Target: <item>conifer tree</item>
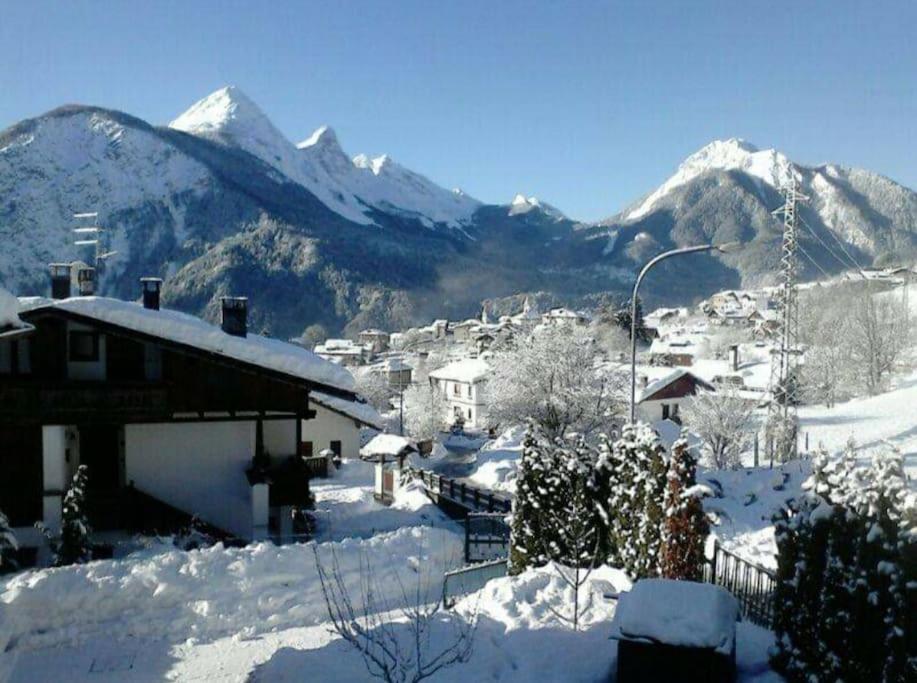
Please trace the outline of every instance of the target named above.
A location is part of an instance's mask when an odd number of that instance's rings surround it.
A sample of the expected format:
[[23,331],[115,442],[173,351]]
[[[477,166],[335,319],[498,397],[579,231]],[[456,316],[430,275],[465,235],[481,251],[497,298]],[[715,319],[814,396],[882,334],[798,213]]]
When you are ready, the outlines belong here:
[[88,467],[80,464],[65,495],[62,507],[62,518],[60,534],[55,535],[42,525],[38,525],[48,540],[54,553],[53,565],[58,567],[87,562],[92,559],[91,529],[85,510],[86,494],[88,482]]
[[673,446],[668,468],[665,507],[665,524],[662,549],[661,574],[664,578],[697,581],[702,581],[705,543],[709,532],[709,524],[703,508],[702,497],[696,483],[696,460],[684,439],[680,439]]
[[553,460],[553,443],[536,424],[530,423],[523,441],[523,447],[518,470],[516,492],[514,499],[511,529],[510,573],[517,574],[532,566],[541,566],[547,562],[546,531],[542,527],[542,510],[551,509],[557,493],[550,488],[554,478],[552,474],[556,464]]

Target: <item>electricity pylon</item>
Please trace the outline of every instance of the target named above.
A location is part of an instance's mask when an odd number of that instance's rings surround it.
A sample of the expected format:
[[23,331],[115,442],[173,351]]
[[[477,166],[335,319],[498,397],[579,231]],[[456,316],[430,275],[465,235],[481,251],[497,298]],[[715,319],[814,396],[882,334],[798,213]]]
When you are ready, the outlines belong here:
[[772,214],[783,217],[783,234],[780,267],[780,285],[777,295],[777,327],[775,331],[777,345],[772,351],[770,390],[771,395],[766,428],[766,438],[772,464],[775,456],[781,463],[794,458],[797,452],[797,433],[798,429],[797,412],[799,375],[798,371],[800,350],[798,343],[798,305],[797,282],[798,273],[797,250],[798,243],[797,202],[808,199],[798,191],[795,176],[790,168],[790,179],[783,189],[785,203]]

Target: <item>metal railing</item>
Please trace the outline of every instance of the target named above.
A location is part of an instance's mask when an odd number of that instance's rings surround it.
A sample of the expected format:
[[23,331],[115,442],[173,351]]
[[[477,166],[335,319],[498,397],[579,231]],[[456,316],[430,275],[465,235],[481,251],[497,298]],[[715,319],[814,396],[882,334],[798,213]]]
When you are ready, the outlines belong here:
[[475,592],[484,587],[490,580],[507,576],[508,572],[508,563],[506,559],[497,560],[464,567],[444,574],[442,603],[445,608],[451,608],[460,598]]
[[724,548],[717,541],[714,545],[712,557],[708,559],[704,569],[704,580],[727,589],[737,598],[743,617],[749,621],[765,628],[772,628],[774,612],[774,593],[776,585],[776,574],[770,570],[743,558]]
[[423,485],[429,492],[459,505],[471,511],[482,512],[497,512],[510,513],[512,509],[512,499],[505,495],[497,493],[445,477],[428,470],[412,468],[408,470],[409,474],[420,480]]

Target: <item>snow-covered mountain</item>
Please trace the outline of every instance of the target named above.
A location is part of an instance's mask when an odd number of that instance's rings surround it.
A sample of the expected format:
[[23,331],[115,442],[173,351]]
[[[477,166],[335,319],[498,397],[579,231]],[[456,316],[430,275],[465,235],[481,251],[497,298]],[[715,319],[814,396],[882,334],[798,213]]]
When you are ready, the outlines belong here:
[[362,153],[350,160],[343,151],[333,130],[327,126],[320,127],[307,139],[296,145],[289,141],[251,100],[237,88],[230,86],[221,89],[199,101],[169,124],[171,128],[243,149],[264,161],[292,181],[302,185],[332,210],[354,223],[374,225],[373,209],[415,218],[428,227],[438,224],[456,228],[468,223],[481,203],[471,197],[442,188],[423,176],[400,166],[385,155],[371,159]]
[[917,255],[917,194],[875,173],[837,166],[806,167],[738,140],[717,141],[688,158],[664,184],[618,216],[594,225],[575,223],[549,204],[524,194],[505,205],[485,205],[459,191],[450,191],[382,156],[346,155],[333,130],[325,125],[296,146],[285,138],[255,104],[236,88],[224,88],[197,103],[168,126],[154,126],[124,113],[86,106],[66,106],[0,131],[0,285],[21,295],[46,293],[48,262],[90,258],[74,241],[72,213],[97,210],[115,256],[100,277],[102,293],[135,299],[138,277],[152,275],[165,277],[164,303],[216,319],[221,294],[246,294],[252,301],[252,329],[283,335],[351,332],[366,326],[397,328],[441,316],[469,317],[488,299],[493,310],[515,312],[528,293],[534,301],[578,305],[614,300],[628,291],[637,266],[663,248],[715,240],[745,242],[741,253],[699,256],[662,265],[644,287],[648,303],[684,304],[723,288],[754,284],[772,278],[779,258],[780,222],[770,213],[782,202],[778,188],[792,172],[811,200],[801,209],[808,230],[801,235],[803,246],[828,272],[842,269],[828,246],[838,243],[864,264]]
[[[600,223],[605,226],[626,226],[639,233],[643,223],[650,228],[649,233],[655,237],[660,230],[680,243],[686,239],[708,239],[719,230],[735,239],[753,242],[777,227],[770,217],[770,212],[781,204],[780,190],[787,184],[792,174],[807,200],[800,209],[804,222],[800,232],[806,248],[819,252],[805,267],[835,271],[845,262],[852,268],[851,259],[865,266],[877,260],[907,259],[917,253],[917,193],[876,173],[830,164],[812,167],[796,163],[775,149],[761,149],[739,138],[713,141],[687,158],[668,179],[656,189],[616,216]],[[762,249],[764,271],[772,267],[771,255]],[[751,262],[743,273],[759,275]],[[626,245],[615,235],[615,249]],[[849,259],[844,249],[852,252]]]

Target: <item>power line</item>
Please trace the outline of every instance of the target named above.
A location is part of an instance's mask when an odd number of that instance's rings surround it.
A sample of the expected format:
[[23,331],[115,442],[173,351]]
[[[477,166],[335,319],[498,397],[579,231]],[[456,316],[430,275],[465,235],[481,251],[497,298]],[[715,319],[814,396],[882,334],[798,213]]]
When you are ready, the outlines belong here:
[[797,247],[804,256],[827,278],[830,279],[833,277],[825,271],[809,254],[804,248],[800,242]]
[[[831,246],[826,243],[804,219],[802,223],[812,237],[814,237],[831,256],[841,265],[842,269],[847,270],[850,268],[850,264],[844,261]],[[859,269],[854,263],[854,268]]]
[[[850,253],[844,245],[834,233],[832,230],[828,229],[826,231],[840,248],[857,270],[862,274],[863,270],[858,262]],[[814,234],[814,230],[803,220],[804,225]]]

